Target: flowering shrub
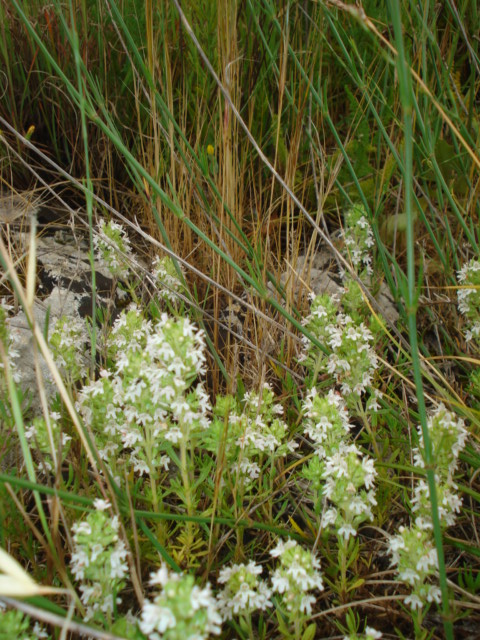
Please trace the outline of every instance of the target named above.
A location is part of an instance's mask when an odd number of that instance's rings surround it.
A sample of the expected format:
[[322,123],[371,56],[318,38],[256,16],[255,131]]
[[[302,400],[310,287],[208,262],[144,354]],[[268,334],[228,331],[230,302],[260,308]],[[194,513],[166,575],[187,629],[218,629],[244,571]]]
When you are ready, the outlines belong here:
[[[88,469],[88,475],[107,488],[112,474],[119,515],[113,515],[108,500],[96,499],[95,510],[71,526],[71,575],[80,596],[79,613],[94,626],[132,640],[198,639],[221,635],[263,640],[277,633],[290,640],[313,640],[322,600],[318,594],[328,587],[328,606],[347,603],[366,582],[360,570],[375,559],[363,555],[362,525],[375,520],[378,495],[376,485],[394,448],[386,435],[380,449],[374,427],[381,423],[375,335],[357,282],[345,279],[346,291],[339,299],[326,295],[315,296],[304,324],[317,343],[304,339],[303,361],[308,373],[305,387],[288,387],[294,399],[287,414],[269,384],[245,393],[240,384],[237,395],[218,395],[213,406],[203,384],[207,363],[204,333],[181,313],[176,296],[186,291],[170,257],[154,261],[153,274],[162,304],[151,302],[151,316],[134,304],[120,312],[98,349],[102,363],[97,379],[84,383],[88,370],[84,350],[88,337],[84,323],[59,318],[48,333],[52,355],[76,395],[76,407],[104,465],[101,478]],[[410,501],[413,524],[388,535],[388,549],[399,580],[409,587],[405,601],[420,622],[424,608],[441,601],[428,485],[423,477],[415,481]],[[462,504],[455,479],[467,434],[465,425],[441,404],[428,419],[440,516],[444,527],[454,524]],[[71,460],[78,443],[70,439],[74,430],[61,412],[32,416],[25,436],[46,470],[54,470],[59,481],[68,467],[70,483],[75,483],[78,460]],[[345,216],[345,250],[362,281],[367,284],[371,271],[372,234],[362,206],[353,206]],[[115,278],[127,278],[131,253],[129,240],[120,225],[102,223],[94,245]],[[335,623],[348,640],[375,640],[383,635],[350,613]],[[474,275],[478,269],[470,264],[463,277],[468,286],[462,304],[469,323],[473,323]],[[6,628],[29,639],[31,624],[27,617],[4,613]],[[0,341],[13,360],[16,352],[6,324],[7,307],[0,307]],[[158,551],[167,562],[151,575],[149,586],[141,590],[145,558],[156,566]],[[425,469],[423,432],[419,428],[413,458],[419,471]],[[130,563],[125,537],[143,556]],[[279,532],[281,537],[267,555],[266,550]],[[383,464],[375,466],[371,451],[381,457]],[[206,578],[217,576],[216,593]],[[139,601],[130,608],[133,592]],[[174,318],[158,309],[172,310]],[[185,568],[175,573],[170,567]]]

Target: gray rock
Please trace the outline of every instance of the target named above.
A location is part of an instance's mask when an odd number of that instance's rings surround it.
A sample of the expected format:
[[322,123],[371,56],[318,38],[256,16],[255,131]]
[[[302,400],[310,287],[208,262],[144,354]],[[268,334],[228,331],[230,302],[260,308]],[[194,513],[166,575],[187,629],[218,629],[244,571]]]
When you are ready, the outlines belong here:
[[[50,370],[35,343],[32,331],[24,311],[23,310],[7,320],[7,325],[13,342],[14,354],[12,365],[19,385],[28,400],[33,406],[38,405],[39,398],[38,391],[38,381],[36,366],[37,360],[41,380],[46,392],[47,398],[52,398],[56,392],[56,388]],[[79,295],[59,287],[55,287],[47,298],[42,301],[35,301],[33,308],[34,321],[44,336],[47,332],[46,322],[48,318],[48,326],[53,327],[56,321],[63,315],[72,318],[80,318],[79,309],[80,302]]]
[[[289,267],[281,275],[280,282],[287,290],[291,288],[294,299],[298,299],[303,291],[311,292],[316,295],[326,294],[340,297],[343,292],[342,280],[332,251],[327,247],[321,247],[313,256],[299,255],[293,268]],[[397,307],[386,283],[382,281],[375,296],[377,307],[375,311],[380,313],[388,321],[395,325],[399,318]]]
[[[85,317],[92,314],[91,269],[88,255],[89,247],[86,238],[62,231],[50,236],[45,236],[38,238],[36,250],[37,258],[38,289],[33,309],[34,320],[44,336],[60,317],[65,316],[75,321],[85,322]],[[12,341],[11,365],[21,388],[28,398],[32,407],[37,406],[40,413],[37,376],[35,363],[38,358],[41,379],[48,397],[52,398],[57,391],[47,364],[34,344],[34,338],[25,314],[22,310],[7,321]],[[113,312],[115,305],[125,294],[119,288],[105,267],[95,262],[97,298],[95,303]],[[28,233],[18,233],[14,239],[18,247],[28,247]],[[85,343],[85,354],[90,350]]]

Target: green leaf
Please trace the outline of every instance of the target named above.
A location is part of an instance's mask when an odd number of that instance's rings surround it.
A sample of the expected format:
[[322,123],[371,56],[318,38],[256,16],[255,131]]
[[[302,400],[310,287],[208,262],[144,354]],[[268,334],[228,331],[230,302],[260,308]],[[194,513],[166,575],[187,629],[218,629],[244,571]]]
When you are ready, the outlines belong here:
[[363,578],[359,578],[348,587],[347,592],[353,591],[355,590],[364,584],[365,580]]
[[316,631],[316,623],[311,623],[305,630],[302,636],[302,640],[311,640],[315,637]]
[[284,616],[281,611],[278,608],[276,611],[276,615],[278,623],[278,628],[280,633],[287,638],[290,637],[290,633]]

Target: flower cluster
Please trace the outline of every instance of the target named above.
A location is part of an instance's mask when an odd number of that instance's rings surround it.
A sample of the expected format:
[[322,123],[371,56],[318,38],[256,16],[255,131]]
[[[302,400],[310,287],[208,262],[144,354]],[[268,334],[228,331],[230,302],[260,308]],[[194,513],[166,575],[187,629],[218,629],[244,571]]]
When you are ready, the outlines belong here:
[[293,440],[288,439],[289,427],[282,418],[283,408],[280,404],[274,402],[275,396],[270,386],[265,382],[261,394],[247,391],[241,404],[231,396],[218,398],[210,431],[205,441],[206,447],[215,450],[226,420],[228,420],[228,433],[226,437],[226,455],[228,464],[235,468],[237,472],[247,480],[247,484],[260,476],[262,463],[267,460],[271,461],[280,457],[284,457],[298,446]]
[[156,573],[151,574],[150,584],[160,587],[158,594],[151,600],[145,600],[142,609],[140,624],[141,631],[148,636],[149,640],[185,640],[192,637],[198,640],[207,639],[211,634],[220,635],[222,619],[218,611],[216,602],[208,583],[206,587],[202,588],[195,584],[194,576],[170,572],[164,564]]
[[400,527],[399,533],[391,537],[389,543],[389,552],[392,558],[392,564],[398,568],[398,578],[411,587],[411,592],[404,602],[414,609],[422,608],[426,602],[441,602],[441,593],[439,587],[428,582],[432,579],[437,577],[438,567],[438,559],[437,552],[431,533],[416,526],[410,528]]
[[181,279],[173,261],[169,256],[162,257],[164,258],[157,257],[153,264],[153,274],[154,280],[158,287],[158,295],[163,299],[175,304],[178,300],[178,293],[185,293],[185,286]]
[[372,275],[372,259],[370,251],[375,243],[372,230],[367,218],[364,205],[360,204],[355,204],[345,213],[343,236],[347,255],[355,269],[361,277],[364,273],[367,275]]
[[132,252],[129,238],[123,226],[113,221],[106,222],[101,218],[98,230],[94,235],[93,241],[97,257],[100,263],[104,265],[114,277],[121,279],[125,279],[129,274],[132,257]]
[[315,590],[324,590],[323,582],[320,572],[320,562],[314,554],[298,545],[297,541],[291,540],[284,541],[279,540],[275,548],[270,551],[270,555],[279,559],[279,565],[272,575],[272,590],[282,595],[282,601],[290,618],[294,619],[302,614],[311,614],[313,605],[317,599],[308,592]]
[[332,353],[328,360],[327,372],[333,374],[344,395],[353,394],[360,396],[372,381],[374,372],[377,367],[377,357],[372,347],[373,335],[363,322],[358,326],[351,317],[339,314],[337,318],[337,326],[331,328],[328,343],[332,349]]
[[334,299],[327,295],[321,295],[313,299],[311,313],[303,323],[311,334],[322,344],[326,345],[332,352],[328,355],[322,352],[308,338],[304,337],[305,354],[304,358],[305,364],[315,375],[326,372],[333,375],[342,392],[346,399],[350,397],[359,398],[373,381],[373,376],[378,364],[378,360],[372,345],[374,338],[372,333],[363,322],[357,322],[353,318],[338,311]]
[[[432,448],[432,452],[437,473],[447,481],[450,482],[457,468],[459,456],[465,445],[468,436],[468,432],[465,427],[463,419],[458,419],[454,413],[448,411],[444,405],[440,403],[435,411],[429,418],[427,422],[428,432]],[[414,448],[414,459],[417,466],[425,468],[424,457],[422,453],[423,444],[423,433],[419,425],[417,429],[420,447]]]
[[58,469],[58,460],[63,461],[66,457],[70,448],[71,436],[65,433],[62,428],[61,415],[56,412],[51,412],[48,425],[44,417],[38,417],[34,418],[32,424],[26,430],[25,434],[27,439],[34,441],[37,450],[43,454],[43,465],[49,472]]
[[348,436],[351,428],[349,417],[345,402],[340,394],[331,389],[325,396],[319,394],[315,387],[310,389],[303,403],[302,413],[305,419],[303,425],[304,434],[312,441],[316,453],[320,458],[324,458],[336,451]]
[[[21,374],[18,367],[15,365],[20,355],[16,347],[16,345],[19,339],[17,334],[9,330],[8,321],[9,313],[13,310],[12,306],[7,304],[5,300],[1,298],[0,303],[0,342],[2,343],[4,352],[9,364],[15,382],[18,383],[21,381]],[[0,356],[0,372],[4,370],[4,365],[3,358]]]
[[262,568],[251,560],[248,564],[236,564],[222,569],[219,575],[218,582],[225,585],[224,589],[216,596],[223,619],[228,620],[237,615],[248,616],[256,610],[265,610],[273,605],[270,600],[272,591],[264,581],[259,577],[262,572]]
[[480,261],[473,257],[469,262],[462,267],[457,274],[458,280],[461,285],[457,292],[458,306],[460,313],[465,317],[467,324],[465,335],[467,341],[480,338]]
[[186,318],[172,319],[164,313],[156,322],[147,321],[139,309],[133,306],[117,319],[107,343],[110,366],[101,372],[100,379],[83,388],[79,396],[79,409],[88,424],[98,436],[101,456],[110,461],[122,451],[128,450],[128,459],[138,474],[153,474],[155,469],[165,468],[169,461],[161,452],[166,441],[176,444],[180,441],[189,442],[193,435],[209,427],[210,402],[202,384],[193,385],[197,377],[205,371],[204,335]]
[[[238,616],[241,624],[251,629],[251,614],[255,611],[263,611],[273,606],[273,593],[279,594],[280,598],[275,601],[276,606],[280,605],[283,609],[282,614],[296,629],[296,637],[312,612],[312,607],[316,600],[315,596],[310,593],[314,590],[324,590],[323,582],[320,570],[320,563],[316,556],[293,540],[279,540],[269,554],[277,560],[277,565],[271,576],[271,584],[267,583],[261,579],[262,568],[251,560],[248,564],[236,564],[221,570],[219,576],[219,583],[224,584],[224,589],[219,592],[217,599],[223,619],[228,620]],[[287,626],[283,624],[282,631],[286,636],[290,636]]]
[[338,451],[326,459],[323,477],[325,483],[323,494],[328,500],[330,505],[323,515],[322,526],[334,525],[339,537],[348,540],[350,536],[356,536],[359,525],[368,520],[373,520],[372,506],[377,505],[373,488],[376,475],[373,459],[368,456],[362,454],[355,444],[341,446]]
[[[429,582],[436,577],[438,570],[438,559],[433,537],[433,528],[428,484],[422,479],[416,483],[412,505],[412,512],[415,516],[415,523],[411,528],[400,528],[400,533],[390,538],[389,551],[392,557],[392,564],[398,567],[399,578],[411,587],[412,592],[406,601],[413,609],[422,608],[426,602],[439,602],[441,597],[439,588]],[[443,527],[451,526],[455,522],[456,514],[460,511],[461,503],[453,476],[458,464],[458,457],[466,442],[467,432],[462,421],[440,404],[436,410],[429,418],[427,424],[432,450],[433,463],[435,467],[435,480],[440,520]],[[422,451],[423,441],[422,429],[418,427],[419,442],[420,446],[414,449],[414,461],[419,468],[425,468],[425,459]]]
[[[461,501],[457,492],[457,486],[454,480],[454,474],[457,468],[459,455],[465,445],[468,433],[463,421],[447,410],[444,405],[440,404],[435,412],[428,420],[427,425],[432,448],[439,513],[441,521],[445,526],[453,525],[461,506]],[[428,486],[424,479],[417,482],[412,503],[412,510],[416,517],[416,525],[423,529],[433,529],[431,515]],[[414,460],[416,465],[421,468],[425,468],[424,456],[422,451],[423,445],[423,437],[422,430],[418,426],[418,434],[420,447],[414,448]]]
[[110,621],[117,605],[121,601],[118,594],[125,585],[125,578],[128,572],[128,567],[126,563],[127,551],[124,543],[119,536],[120,523],[117,516],[112,516],[106,511],[110,506],[108,502],[98,499],[94,504],[96,510],[91,512],[84,521],[78,522],[72,526],[74,548],[71,558],[71,566],[73,575],[80,583],[81,599],[87,610],[86,620],[99,616],[101,619],[103,613]]
[[333,526],[339,536],[346,540],[351,536],[355,536],[360,525],[367,520],[373,520],[372,506],[376,505],[375,495],[373,490],[376,473],[372,459],[360,451],[356,445],[349,442],[351,426],[345,402],[340,395],[332,390],[325,396],[319,395],[317,389],[311,388],[303,404],[304,426],[304,434],[311,440],[316,455],[303,470],[304,476],[312,482],[314,490],[320,493],[323,502],[327,498],[329,505],[322,517],[322,526]]
[[[322,344],[326,344],[330,336],[330,327],[334,327],[337,323],[338,308],[339,304],[337,297],[326,294],[316,295],[311,296],[310,314],[305,319],[303,323],[317,340]],[[314,349],[310,342],[307,338],[302,338],[307,354],[312,359],[316,354],[315,352],[319,349]],[[310,360],[311,365],[316,365],[316,360]],[[318,354],[320,357],[324,354]]]
[[87,374],[87,368],[88,360],[85,354],[85,346],[88,342],[88,336],[85,323],[81,318],[61,316],[50,329],[49,334],[49,343],[52,354],[56,364],[62,374],[73,384],[85,378]]

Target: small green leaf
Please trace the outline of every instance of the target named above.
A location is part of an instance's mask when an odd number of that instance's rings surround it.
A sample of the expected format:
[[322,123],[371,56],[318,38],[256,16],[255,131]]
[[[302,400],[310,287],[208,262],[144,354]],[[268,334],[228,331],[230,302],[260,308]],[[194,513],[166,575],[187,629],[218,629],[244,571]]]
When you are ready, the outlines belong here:
[[302,640],[313,640],[316,634],[316,623],[311,623],[305,630],[302,636]]
[[365,581],[363,578],[360,578],[358,579],[348,587],[347,592],[352,591],[353,591],[363,585]]

